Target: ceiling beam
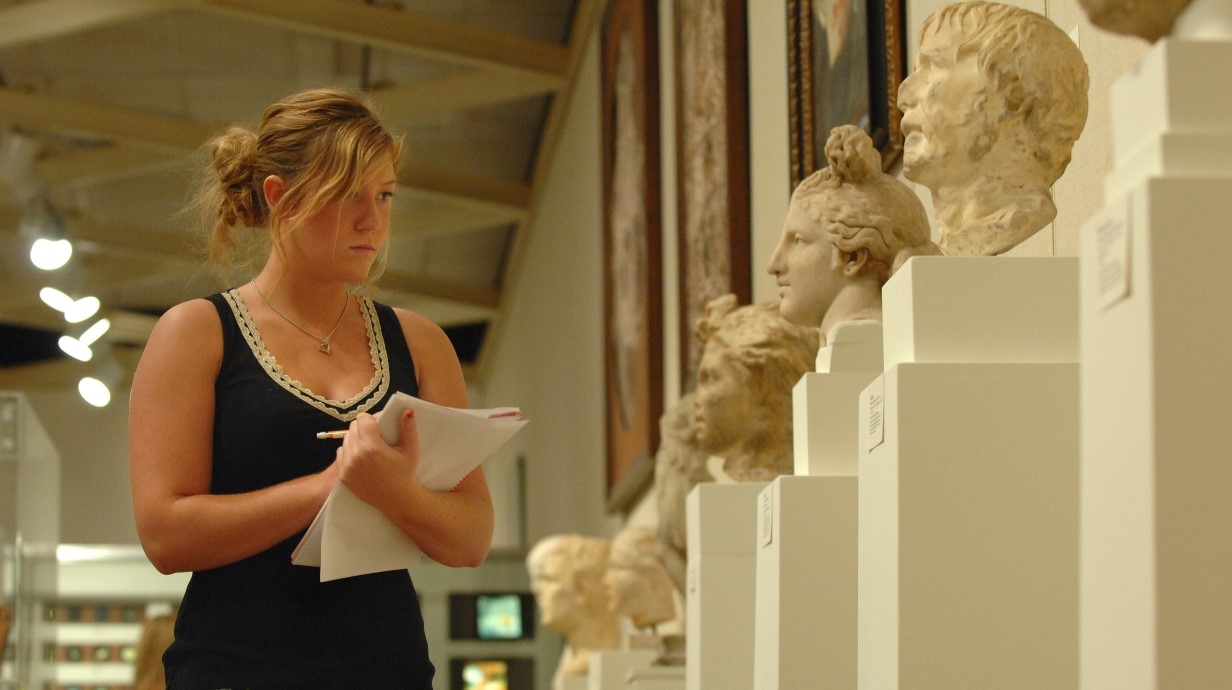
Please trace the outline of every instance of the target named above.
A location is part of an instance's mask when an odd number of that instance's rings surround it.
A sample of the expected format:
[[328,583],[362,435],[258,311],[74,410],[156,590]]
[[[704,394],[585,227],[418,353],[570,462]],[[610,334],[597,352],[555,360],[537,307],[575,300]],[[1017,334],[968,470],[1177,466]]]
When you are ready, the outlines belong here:
[[532,72],[564,80],[568,52],[563,46],[535,40],[512,33],[494,31],[391,8],[328,0],[200,0],[200,7],[241,17],[328,36],[354,43],[370,45],[397,52],[413,54],[451,62],[495,69]]
[[425,115],[468,110],[552,93],[563,86],[560,79],[530,72],[519,75],[489,70],[478,70],[378,89],[369,93],[384,120],[391,122],[398,122]]
[[463,200],[484,202],[512,210],[524,211],[528,207],[530,196],[530,187],[525,183],[495,178],[451,172],[425,166],[403,163],[399,173],[399,184],[419,190]]
[[35,131],[66,131],[93,138],[103,138],[170,153],[181,153],[198,149],[214,132],[215,127],[179,118],[156,115],[131,109],[32,93],[9,87],[0,87],[0,123],[19,126]]
[[32,1],[0,8],[0,49],[6,49],[25,44],[48,40],[104,26],[132,20],[150,14],[171,11],[183,3],[170,0],[109,0],[103,3],[96,0],[32,0]]
[[[154,115],[135,110],[76,101],[0,87],[0,122],[39,131],[62,130],[103,138],[174,154],[184,154],[194,151],[216,132],[216,127],[178,118]],[[404,165],[399,183],[421,191],[523,211],[528,203],[530,189],[525,184],[501,179],[461,174],[415,165]],[[132,164],[134,159],[123,153],[111,152],[99,156],[114,156],[113,162],[125,166]],[[42,163],[55,171],[53,162]],[[60,168],[61,180],[66,172]],[[100,174],[97,169],[88,174]]]
[[377,283],[382,291],[387,290],[403,292],[452,302],[456,302],[483,309],[495,309],[500,301],[500,290],[496,288],[441,279],[400,271],[390,270],[383,273]]

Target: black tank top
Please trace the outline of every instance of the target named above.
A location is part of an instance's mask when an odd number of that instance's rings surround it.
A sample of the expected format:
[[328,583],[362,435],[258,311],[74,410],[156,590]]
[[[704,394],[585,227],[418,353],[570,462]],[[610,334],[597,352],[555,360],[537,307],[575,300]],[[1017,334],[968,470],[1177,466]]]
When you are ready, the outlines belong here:
[[[168,690],[247,689],[383,689],[430,690],[434,669],[429,659],[420,606],[409,574],[405,569],[321,583],[319,568],[292,565],[291,553],[302,537],[302,532],[270,549],[226,566],[192,573],[176,622],[176,639],[164,656]],[[417,395],[416,371],[394,309],[360,298],[376,374],[364,391],[349,401],[332,401],[316,396],[285,375],[266,349],[236,289],[209,297],[222,319],[223,358],[215,386],[212,492],[218,494],[247,492],[323,470],[332,460],[339,442],[317,440],[315,432],[343,428],[360,412],[379,412],[395,390]]]

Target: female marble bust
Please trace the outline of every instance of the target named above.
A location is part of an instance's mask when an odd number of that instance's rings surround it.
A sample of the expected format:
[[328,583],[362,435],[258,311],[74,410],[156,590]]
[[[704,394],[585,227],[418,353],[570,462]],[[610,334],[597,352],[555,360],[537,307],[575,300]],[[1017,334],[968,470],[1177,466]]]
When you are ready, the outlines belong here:
[[1009,250],[1051,222],[1057,213],[1049,190],[1069,164],[1073,146],[1086,124],[1089,79],[1087,67],[1077,46],[1057,25],[1041,15],[1006,4],[973,1],[944,6],[928,17],[922,26],[915,70],[901,84],[899,96],[905,140],[903,172],[907,178],[931,189],[941,249],[951,255],[995,255]]
[[697,334],[704,344],[695,396],[698,447],[723,460],[721,471],[729,481],[766,481],[793,471],[792,422],[792,389],[804,373],[812,370],[818,347],[818,331],[814,328],[803,328],[780,318],[777,304],[773,302],[738,307],[735,295],[730,294],[711,300],[697,326]]
[[528,554],[526,562],[531,584],[543,626],[561,633],[565,639],[565,647],[557,669],[553,687],[560,688],[564,676],[584,676],[588,673],[591,653],[595,651],[618,648],[620,638],[617,618],[609,606],[603,582],[609,563],[610,545],[607,540],[576,534],[549,536],[537,543]]
[[900,265],[912,256],[941,253],[931,241],[927,214],[913,191],[895,177],[882,173],[880,156],[868,134],[853,124],[834,128],[824,148],[829,165],[800,182],[792,196],[780,241],[766,269],[775,276],[780,296],[779,310],[783,318],[797,325],[817,328],[825,335],[836,325],[853,320],[881,320],[881,288]]

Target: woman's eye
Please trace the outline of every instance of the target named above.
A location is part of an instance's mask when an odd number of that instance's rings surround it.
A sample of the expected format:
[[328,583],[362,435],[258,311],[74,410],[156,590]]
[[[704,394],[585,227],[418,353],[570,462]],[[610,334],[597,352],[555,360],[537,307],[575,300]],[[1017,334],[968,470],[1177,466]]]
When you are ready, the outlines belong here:
[[394,197],[394,192],[390,191],[386,191],[378,194],[378,199],[382,201],[391,201]]

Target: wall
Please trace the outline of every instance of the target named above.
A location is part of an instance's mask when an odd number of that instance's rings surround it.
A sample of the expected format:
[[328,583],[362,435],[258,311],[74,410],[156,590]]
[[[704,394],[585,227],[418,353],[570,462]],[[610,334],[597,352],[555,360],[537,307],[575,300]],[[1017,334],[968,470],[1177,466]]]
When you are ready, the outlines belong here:
[[[483,393],[482,406],[518,405],[530,423],[486,465],[499,520],[507,523],[517,514],[515,457],[525,456],[527,545],[547,535],[564,531],[607,535],[614,527],[604,510],[604,459],[605,455],[602,347],[602,218],[599,116],[598,41],[591,36],[559,144],[516,285],[510,292],[502,348],[494,355]],[[509,543],[502,525],[502,541]]]

